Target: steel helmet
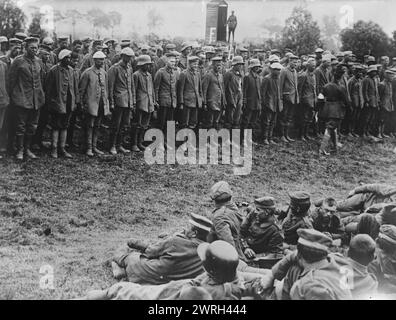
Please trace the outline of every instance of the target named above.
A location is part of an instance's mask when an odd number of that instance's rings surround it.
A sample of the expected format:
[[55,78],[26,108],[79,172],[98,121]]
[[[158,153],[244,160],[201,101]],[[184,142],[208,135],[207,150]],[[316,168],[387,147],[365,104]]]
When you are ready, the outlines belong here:
[[197,250],[200,258],[207,273],[215,280],[220,283],[232,282],[236,278],[237,274],[237,267],[239,263],[239,257],[237,252],[235,248],[230,244],[226,242],[221,240],[217,240],[210,244],[208,243],[203,243],[199,245]]
[[244,64],[243,58],[240,56],[235,56],[232,60],[232,66],[238,65],[239,64]]

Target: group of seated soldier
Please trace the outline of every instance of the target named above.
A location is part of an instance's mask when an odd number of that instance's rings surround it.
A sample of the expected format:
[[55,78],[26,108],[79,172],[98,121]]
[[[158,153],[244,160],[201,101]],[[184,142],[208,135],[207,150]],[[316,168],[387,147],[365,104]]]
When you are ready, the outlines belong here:
[[285,208],[277,208],[274,197],[267,196],[255,199],[253,203],[243,209],[235,203],[231,189],[227,182],[221,181],[211,187],[210,196],[215,206],[210,218],[191,213],[188,229],[151,245],[137,239],[129,240],[126,247],[116,253],[111,262],[114,277],[122,281],[105,290],[90,291],[85,298],[92,299],[242,299],[248,298],[273,300],[330,299],[338,300],[353,299],[375,299],[379,297],[396,297],[396,201],[392,198],[396,193],[396,187],[378,184],[365,185],[352,190],[346,199],[338,202],[332,197],[315,202],[312,212],[310,195],[304,192],[290,193],[290,204]]

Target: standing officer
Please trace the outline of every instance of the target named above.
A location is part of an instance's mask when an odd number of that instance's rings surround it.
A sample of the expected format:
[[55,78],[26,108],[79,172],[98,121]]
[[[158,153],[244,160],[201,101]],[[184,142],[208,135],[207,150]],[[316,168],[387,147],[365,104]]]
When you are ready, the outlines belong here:
[[156,74],[154,79],[155,97],[156,101],[159,106],[158,122],[158,126],[163,132],[166,137],[167,121],[174,121],[174,112],[177,105],[177,92],[176,88],[177,82],[177,76],[175,71],[176,57],[175,53],[170,52],[166,54],[167,60],[167,65],[164,67],[159,69]]
[[225,106],[224,82],[222,74],[220,73],[222,57],[216,57],[212,58],[212,69],[203,76],[202,83],[202,87],[203,107],[206,112],[205,127],[209,129],[212,128],[219,129],[219,123],[222,112]]
[[237,17],[234,15],[235,11],[232,11],[232,12],[228,19],[227,18],[228,34],[228,43],[230,43],[230,37],[232,33],[233,39],[232,43],[233,41],[234,43],[234,36],[235,30],[237,26]]
[[282,107],[280,95],[280,88],[279,77],[282,67],[281,63],[273,63],[270,67],[271,73],[265,77],[262,81],[261,91],[262,103],[262,121],[263,143],[266,145],[273,144],[277,144],[273,140],[273,132],[276,122],[278,114],[282,111]]
[[226,125],[229,129],[234,128],[239,128],[241,120],[243,99],[242,88],[242,78],[241,69],[244,64],[243,58],[240,56],[235,56],[232,61],[232,69],[226,72],[224,76],[225,97],[227,102],[226,113]]
[[79,85],[80,95],[83,109],[86,119],[86,144],[87,148],[86,155],[93,158],[95,152],[98,156],[105,154],[97,148],[97,144],[100,125],[103,118],[104,117],[110,114],[108,99],[108,78],[107,74],[103,68],[105,55],[102,51],[98,51],[93,55],[94,65],[88,68],[82,73]]
[[198,123],[198,112],[202,107],[202,87],[201,78],[198,69],[198,62],[199,58],[195,56],[190,56],[188,59],[188,69],[182,72],[180,75],[178,90],[178,100],[180,107],[181,111],[181,115],[180,128],[186,128],[195,129]]
[[288,66],[281,71],[280,76],[280,84],[281,104],[283,105],[282,118],[282,141],[287,143],[288,142],[292,142],[295,140],[290,138],[289,134],[290,128],[293,124],[296,106],[299,104],[298,81],[297,73],[296,68],[296,63],[299,58],[291,53],[289,57],[289,62]]
[[38,39],[30,37],[25,39],[25,53],[14,60],[9,71],[10,93],[10,97],[13,105],[16,109],[16,120],[17,124],[16,129],[17,146],[18,150],[16,156],[18,160],[23,160],[25,154],[28,158],[35,159],[38,157],[30,151],[33,136],[36,130],[41,108],[45,102],[45,98],[41,80],[41,66],[38,58],[36,57],[38,49]]
[[142,144],[145,132],[149,127],[151,116],[157,106],[155,99],[154,85],[150,71],[150,67],[152,64],[151,56],[147,55],[140,55],[137,60],[138,71],[133,74],[133,81],[135,86],[136,108],[136,113],[134,121],[132,125],[132,151],[138,152],[146,150],[143,144]]
[[60,147],[59,154],[67,158],[73,158],[66,150],[67,131],[72,113],[76,106],[76,96],[78,96],[78,80],[74,75],[73,69],[70,65],[70,60],[72,51],[65,49],[59,53],[58,60],[59,62],[50,70],[46,79],[46,94],[48,111],[50,116],[50,123],[52,130],[52,150],[51,154],[52,158],[58,158],[58,144]]
[[122,145],[124,134],[129,131],[130,125],[131,112],[135,109],[136,105],[135,88],[133,80],[133,71],[130,62],[134,54],[133,50],[128,47],[121,50],[121,61],[118,62],[111,67],[108,72],[109,86],[109,94],[110,108],[112,112],[112,127],[110,139],[110,152],[113,156],[117,154],[117,150],[124,154],[130,153],[130,150],[124,148]]
[[316,62],[314,58],[309,58],[307,62],[306,71],[299,75],[298,80],[298,88],[300,100],[299,111],[298,113],[300,118],[300,125],[303,125],[299,129],[299,134],[302,141],[311,140],[308,133],[309,132],[309,128],[313,121],[314,117],[314,112],[317,98],[316,89],[316,81],[314,73]]

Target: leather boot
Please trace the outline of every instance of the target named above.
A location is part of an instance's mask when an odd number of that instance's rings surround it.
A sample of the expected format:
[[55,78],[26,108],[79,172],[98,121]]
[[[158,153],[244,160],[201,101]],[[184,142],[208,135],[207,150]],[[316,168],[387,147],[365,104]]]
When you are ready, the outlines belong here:
[[93,128],[87,127],[86,130],[86,145],[87,149],[86,154],[87,156],[92,157],[94,156],[93,152],[92,147]]
[[285,131],[285,135],[286,139],[290,142],[294,142],[295,140],[291,138],[290,138],[289,134],[290,128],[288,127],[286,127]]
[[126,154],[130,153],[130,150],[123,147],[122,142],[123,144],[124,132],[125,131],[120,131],[116,139],[116,144],[117,148],[121,154]]
[[73,158],[72,155],[67,152],[65,148],[66,144],[67,134],[67,130],[61,130],[60,133],[60,154],[66,158],[70,159]]
[[138,148],[142,151],[144,151],[145,150],[145,146],[143,144],[145,131],[144,129],[140,129],[138,135]]
[[268,145],[270,144],[269,141],[269,129],[266,125],[263,130],[263,143],[264,145]]
[[320,153],[326,155],[330,155],[330,154],[327,150],[330,140],[330,134],[328,130],[329,129],[326,129],[323,136],[319,150]]
[[16,159],[22,161],[23,161],[24,157],[24,135],[16,135],[16,142],[17,148]]
[[131,150],[134,152],[138,152],[142,151],[138,148],[137,144],[138,136],[138,129],[136,127],[132,127],[131,132]]
[[117,154],[116,145],[116,136],[114,132],[113,131],[110,135],[110,154],[115,155]]
[[289,141],[286,136],[286,131],[287,131],[286,127],[283,127],[282,130],[282,136],[281,141],[286,142],[284,143],[288,143]]
[[28,158],[33,159],[37,159],[38,157],[30,150],[31,148],[33,137],[32,135],[26,135],[25,140],[25,144],[24,146],[25,150],[25,154]]
[[94,128],[92,137],[92,148],[93,152],[97,154],[98,155],[104,155],[104,152],[100,150],[97,148],[98,134],[98,128]]
[[52,133],[52,139],[51,156],[53,158],[58,158],[58,148],[59,132],[58,130],[53,130]]

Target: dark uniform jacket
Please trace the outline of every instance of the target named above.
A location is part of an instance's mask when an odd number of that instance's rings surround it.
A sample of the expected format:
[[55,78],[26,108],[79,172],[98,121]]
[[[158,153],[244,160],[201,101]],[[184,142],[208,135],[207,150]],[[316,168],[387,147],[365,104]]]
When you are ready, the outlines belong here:
[[171,68],[167,67],[162,67],[164,68],[159,69],[156,74],[154,80],[155,96],[156,100],[160,107],[176,108],[177,102],[177,89],[176,91],[177,83],[177,76],[176,71]]
[[280,75],[280,88],[282,103],[286,102],[286,101],[291,103],[294,104],[299,104],[298,82],[297,70],[292,70],[288,67],[287,67],[283,69],[282,68]]
[[379,98],[377,85],[375,80],[367,76],[367,77],[363,79],[362,84],[362,88],[364,103],[373,108],[378,108],[379,104]]
[[139,70],[133,73],[133,81],[135,86],[136,106],[137,109],[146,112],[150,113],[154,111],[154,103],[155,99],[154,86],[151,74],[148,72],[146,73]]
[[323,90],[324,86],[330,82],[330,71],[326,69],[325,69],[321,66],[320,66],[316,68],[314,72],[316,80],[316,90],[317,94],[322,93],[323,93]]
[[298,79],[298,90],[300,99],[300,103],[304,106],[314,109],[315,107],[317,95],[316,90],[316,79],[314,74],[307,71],[304,72],[299,74]]
[[127,108],[131,108],[136,105],[135,88],[133,77],[133,71],[130,64],[125,64],[122,60],[111,67],[108,72],[109,90],[109,100],[111,105],[115,105],[116,107]]
[[273,220],[262,222],[258,219],[256,211],[251,211],[248,215],[243,221],[241,227],[241,242],[243,250],[250,248],[257,254],[264,253],[278,253],[282,251],[283,238],[281,234],[280,230]]
[[[78,79],[75,78],[74,73],[72,67],[68,66],[67,68],[62,67],[59,63],[51,68],[47,76],[45,84],[46,92],[46,98],[47,104],[49,111],[62,114],[66,114],[68,112],[74,111],[76,104],[76,98],[79,94],[78,85]],[[69,97],[69,105],[67,105],[68,95]]]
[[223,77],[221,73],[217,74],[212,70],[205,74],[202,80],[202,88],[203,104],[207,106],[208,109],[216,111],[220,111],[224,108],[225,104],[225,98]]
[[183,104],[184,107],[195,108],[202,108],[202,87],[201,78],[197,69],[196,73],[189,69],[188,69],[180,73],[178,92],[178,100],[179,104]]
[[357,108],[358,109],[362,109],[364,105],[363,93],[362,88],[362,80],[352,77],[348,82],[348,86],[350,95],[351,105],[353,109]]
[[321,118],[332,119],[343,119],[345,115],[346,109],[348,105],[348,101],[347,94],[345,87],[332,82],[328,84],[323,88],[323,93],[325,97],[325,103],[323,107],[319,112],[318,116]]
[[39,58],[34,57],[33,60],[24,55],[16,57],[12,64],[9,71],[10,91],[10,97],[14,105],[28,109],[39,109],[45,104],[45,97],[42,84],[41,73],[42,71]]
[[242,105],[242,76],[239,72],[235,72],[235,71],[231,69],[231,70],[225,73],[224,78],[225,96],[228,108],[235,108]]
[[189,239],[183,234],[177,234],[148,247],[140,257],[139,262],[127,267],[127,274],[129,267],[133,268],[132,273],[142,279],[144,283],[157,284],[166,283],[172,280],[188,279],[196,277],[204,272],[202,262],[197,253],[197,247],[203,242],[196,238]]
[[261,108],[261,100],[262,102],[260,88],[261,90],[261,78],[257,75],[252,73],[248,73],[243,79],[243,102],[244,108],[251,110],[260,110]]
[[7,81],[8,83],[8,79],[7,77],[8,75],[7,70],[7,66],[4,62],[0,61],[0,109],[7,107],[9,104],[9,98],[8,91],[6,85]]
[[299,217],[292,214],[291,210],[290,209],[285,219],[283,220],[282,225],[282,229],[284,233],[284,240],[287,244],[296,245],[297,243],[298,237],[297,230],[300,228],[307,229],[311,229],[313,228],[311,220],[308,216]]
[[214,210],[212,219],[213,225],[209,237],[212,241],[217,240],[221,240],[225,241],[229,243],[236,248],[240,259],[244,260],[246,259],[243,253],[240,240],[240,230],[243,217],[239,211],[237,206],[233,202],[229,202],[221,207]]
[[279,78],[275,78],[270,74],[266,76],[262,81],[261,92],[262,102],[263,108],[269,109],[273,112],[281,112],[283,109],[283,105],[281,104],[280,87],[280,82]]
[[391,112],[395,110],[393,103],[393,96],[392,83],[389,81],[384,80],[380,83],[378,88],[380,99],[380,109],[389,112]]

